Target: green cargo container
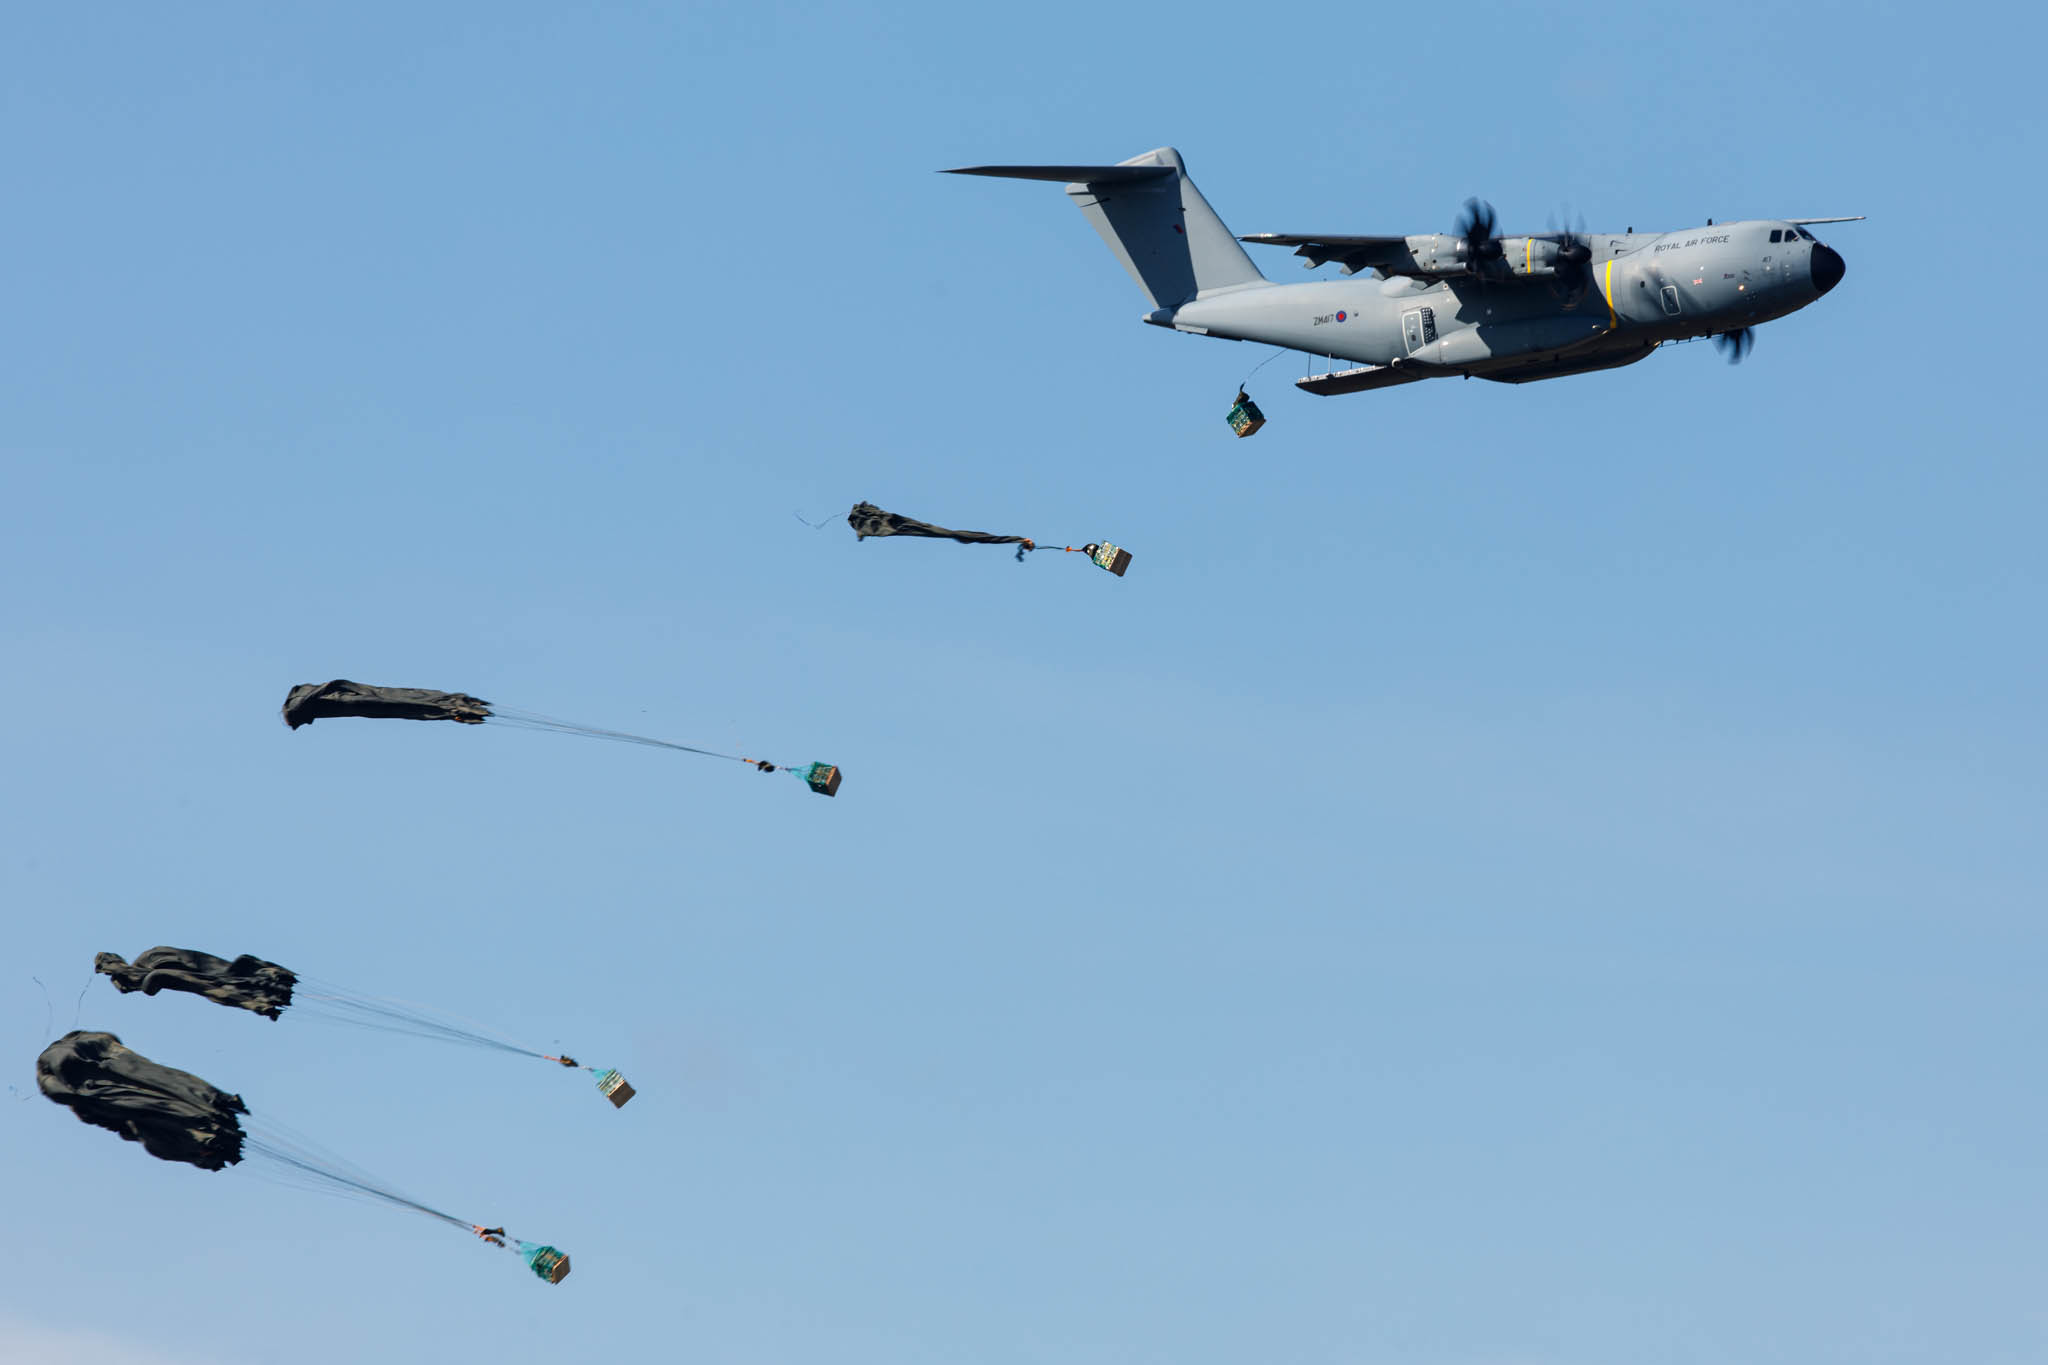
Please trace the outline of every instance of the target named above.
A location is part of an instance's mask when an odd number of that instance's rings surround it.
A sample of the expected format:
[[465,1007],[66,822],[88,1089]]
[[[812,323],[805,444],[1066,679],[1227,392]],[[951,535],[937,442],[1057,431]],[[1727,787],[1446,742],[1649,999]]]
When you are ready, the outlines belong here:
[[595,1079],[599,1091],[613,1103],[615,1107],[623,1107],[636,1093],[634,1089],[617,1070],[611,1069],[598,1074]]
[[529,1247],[529,1244],[521,1243],[521,1254],[535,1274],[551,1284],[559,1284],[570,1272],[569,1257],[552,1246]]
[[1227,419],[1235,434],[1241,438],[1255,434],[1266,422],[1261,410],[1242,389],[1237,396],[1237,401],[1228,413]]
[[1105,541],[1090,547],[1090,559],[1098,566],[1120,577],[1124,576],[1131,559],[1130,552]]

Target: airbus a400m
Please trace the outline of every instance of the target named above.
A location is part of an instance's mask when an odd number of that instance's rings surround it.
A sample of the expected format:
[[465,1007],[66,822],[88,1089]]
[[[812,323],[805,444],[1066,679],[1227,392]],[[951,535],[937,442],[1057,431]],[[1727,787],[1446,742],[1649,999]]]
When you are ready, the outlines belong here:
[[[1516,384],[1620,366],[1642,360],[1662,343],[1711,336],[1733,362],[1751,348],[1755,326],[1803,308],[1837,286],[1846,271],[1842,256],[1813,237],[1808,227],[1852,218],[1749,220],[1660,233],[1551,232],[1502,237],[1490,206],[1469,200],[1455,233],[1406,236],[1263,234],[1234,238],[1189,178],[1177,150],[1163,147],[1115,165],[998,165],[961,168],[954,173],[1066,183],[1066,190],[1152,303],[1145,322],[1187,333],[1276,345],[1358,364],[1296,381],[1308,392],[1331,396],[1457,374]],[[1347,278],[1279,286],[1264,277],[1239,242],[1293,247],[1311,268],[1335,262]]]

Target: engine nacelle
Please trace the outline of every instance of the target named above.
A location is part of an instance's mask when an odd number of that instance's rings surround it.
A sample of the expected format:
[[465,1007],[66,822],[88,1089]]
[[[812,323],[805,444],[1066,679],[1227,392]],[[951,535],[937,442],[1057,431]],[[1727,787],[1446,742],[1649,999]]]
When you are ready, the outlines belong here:
[[1560,243],[1548,239],[1532,237],[1502,239],[1503,254],[1502,261],[1508,273],[1517,276],[1548,276],[1557,274],[1562,249]]
[[1467,270],[1466,245],[1462,237],[1448,234],[1427,234],[1406,237],[1405,241],[1412,269],[1417,273],[1443,275],[1461,273]]
[[[1390,277],[1432,277],[1467,273],[1465,243],[1461,237],[1444,234],[1407,236],[1404,240],[1404,254],[1393,256],[1382,264],[1366,267],[1354,264],[1340,266],[1340,273],[1349,275],[1362,268],[1368,268]],[[1308,264],[1311,269],[1322,262],[1313,260]]]
[[[1545,237],[1521,236],[1498,239],[1499,255],[1488,253],[1475,271],[1467,241],[1454,234],[1424,234],[1404,238],[1405,259],[1397,259],[1382,267],[1387,274],[1426,277],[1441,277],[1472,274],[1500,280],[1519,276],[1553,276],[1571,267],[1573,255],[1582,266],[1591,254],[1583,245],[1570,246]],[[1355,267],[1344,266],[1344,273],[1351,273]]]

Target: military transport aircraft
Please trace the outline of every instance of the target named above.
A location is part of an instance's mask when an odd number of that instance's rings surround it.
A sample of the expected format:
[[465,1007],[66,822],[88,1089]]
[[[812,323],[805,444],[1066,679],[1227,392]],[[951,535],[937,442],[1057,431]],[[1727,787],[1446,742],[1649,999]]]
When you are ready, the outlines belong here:
[[[1561,232],[1498,237],[1491,207],[1471,199],[1454,234],[1391,236],[1262,234],[1235,239],[1188,177],[1179,152],[1168,146],[1114,165],[999,165],[960,168],[952,173],[1067,183],[1066,190],[1153,304],[1143,321],[1182,332],[1271,344],[1360,364],[1296,381],[1307,392],[1329,396],[1459,374],[1516,384],[1632,364],[1666,342],[1711,336],[1733,362],[1753,345],[1753,327],[1811,304],[1843,279],[1844,258],[1808,233],[1808,226],[1858,218],[1754,220],[1653,234]],[[1257,268],[1238,241],[1295,247],[1311,269],[1335,261],[1346,276],[1369,270],[1371,278],[1274,285]]]

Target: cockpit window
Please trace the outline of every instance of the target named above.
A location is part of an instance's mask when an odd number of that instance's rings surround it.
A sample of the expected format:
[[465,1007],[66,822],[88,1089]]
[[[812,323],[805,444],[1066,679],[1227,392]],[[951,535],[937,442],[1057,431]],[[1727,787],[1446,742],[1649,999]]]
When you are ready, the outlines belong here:
[[1782,240],[1782,230],[1774,229],[1770,231],[1769,241],[1776,244]]
[[1815,240],[1809,232],[1804,227],[1796,228],[1799,237],[1809,241]]

